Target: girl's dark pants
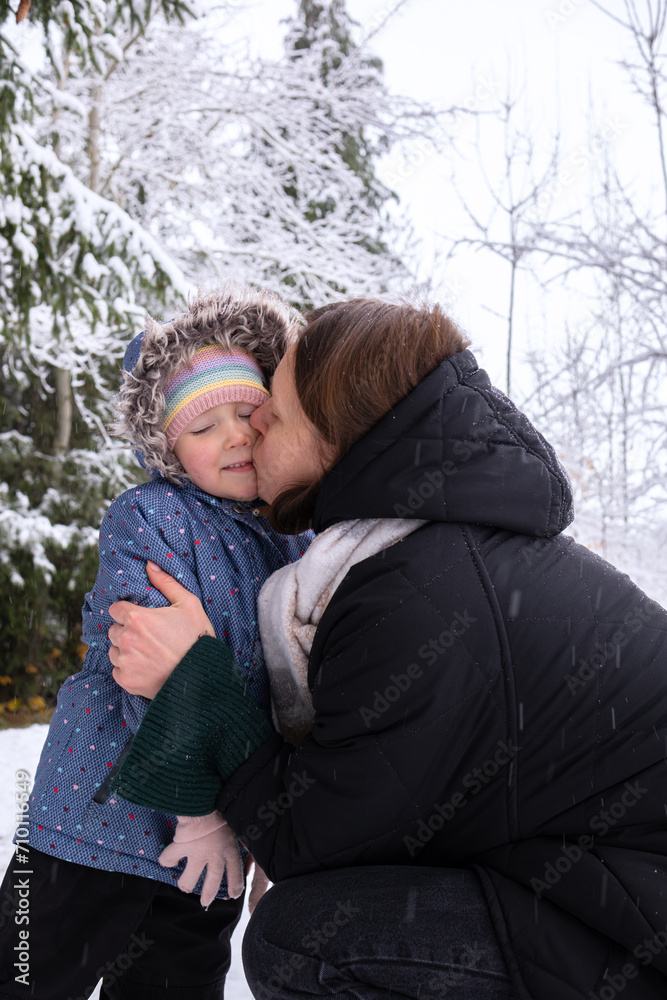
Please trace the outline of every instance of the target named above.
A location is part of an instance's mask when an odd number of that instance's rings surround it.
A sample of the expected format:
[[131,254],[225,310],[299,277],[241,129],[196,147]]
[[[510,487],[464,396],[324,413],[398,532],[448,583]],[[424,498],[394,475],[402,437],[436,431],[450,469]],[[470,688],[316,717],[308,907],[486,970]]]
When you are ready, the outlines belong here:
[[[181,892],[177,887],[143,877],[101,871],[51,857],[30,848],[29,864],[19,865],[13,856],[0,889],[0,1000],[86,1000],[102,977],[101,1000],[221,1000],[231,957],[230,937],[241,915],[242,900],[215,900],[206,912],[201,906],[199,894]],[[20,929],[29,930],[29,985],[16,981]],[[15,922],[15,913],[20,912],[18,883],[29,881],[29,924]]]
[[292,1000],[333,995],[358,1000],[378,1000],[385,997],[460,1000],[517,1000],[499,947],[479,879],[472,870],[417,867],[374,866],[333,870],[286,880],[275,885],[259,903],[248,926],[242,946],[246,976],[256,1000]]

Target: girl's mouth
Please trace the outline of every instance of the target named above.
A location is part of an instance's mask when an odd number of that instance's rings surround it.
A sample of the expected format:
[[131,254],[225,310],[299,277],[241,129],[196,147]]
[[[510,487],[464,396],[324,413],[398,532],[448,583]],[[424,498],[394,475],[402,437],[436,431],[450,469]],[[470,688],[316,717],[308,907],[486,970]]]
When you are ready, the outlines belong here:
[[249,462],[239,463],[225,467],[222,471],[227,471],[235,473],[246,473],[254,470],[254,465],[252,461],[247,461]]

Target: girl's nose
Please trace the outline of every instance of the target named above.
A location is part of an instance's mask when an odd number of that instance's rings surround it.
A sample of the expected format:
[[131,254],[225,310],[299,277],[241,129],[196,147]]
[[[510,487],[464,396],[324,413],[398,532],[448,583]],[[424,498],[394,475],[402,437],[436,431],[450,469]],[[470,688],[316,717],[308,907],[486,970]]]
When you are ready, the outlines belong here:
[[253,444],[256,437],[257,436],[253,429],[243,422],[236,420],[231,423],[227,428],[225,436],[225,447],[230,447],[241,446],[249,444]]

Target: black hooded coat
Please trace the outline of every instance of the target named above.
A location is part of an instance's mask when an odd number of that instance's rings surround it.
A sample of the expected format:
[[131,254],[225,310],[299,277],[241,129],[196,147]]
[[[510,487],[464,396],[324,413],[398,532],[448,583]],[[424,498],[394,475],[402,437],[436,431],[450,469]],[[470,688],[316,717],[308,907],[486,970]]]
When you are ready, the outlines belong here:
[[354,566],[334,594],[317,629],[308,670],[316,716],[312,731],[295,750],[276,736],[255,751],[232,776],[217,804],[274,881],[331,867],[370,865],[470,866],[479,874],[513,983],[521,1000],[580,1000],[621,994],[624,1000],[665,1000],[667,985],[667,614],[625,575],[562,532],[572,518],[570,485],[551,448],[465,351],[444,361],[364,437],[329,474],[316,503],[315,530],[346,519],[415,516],[430,522],[388,549]]

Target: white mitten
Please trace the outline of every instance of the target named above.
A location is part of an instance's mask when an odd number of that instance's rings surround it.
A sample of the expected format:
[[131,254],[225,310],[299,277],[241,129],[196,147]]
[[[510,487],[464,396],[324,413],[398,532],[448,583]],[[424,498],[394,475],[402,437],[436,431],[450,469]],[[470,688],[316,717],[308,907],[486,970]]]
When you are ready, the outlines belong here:
[[252,885],[248,900],[248,905],[249,913],[252,914],[258,902],[268,889],[271,884],[267,876],[264,872],[258,865],[251,854],[248,858],[248,862],[246,870],[249,874],[250,864],[254,863],[254,869]]
[[216,896],[226,869],[227,873],[228,895],[234,899],[242,894],[244,887],[243,869],[236,837],[218,810],[201,817],[179,817],[174,839],[163,851],[157,860],[163,867],[173,867],[184,857],[188,858],[186,866],[177,883],[179,888],[186,893],[193,891],[205,867],[207,871],[201,894],[201,905],[207,908]]

